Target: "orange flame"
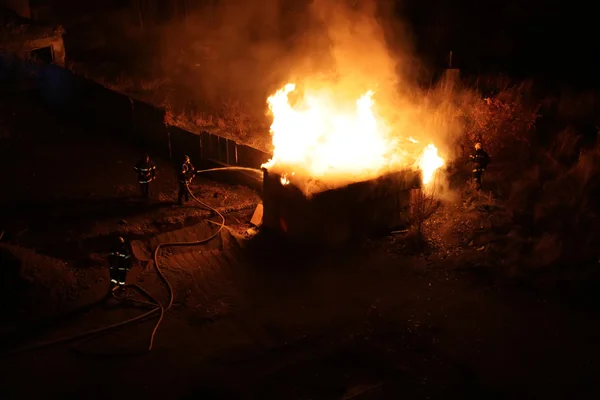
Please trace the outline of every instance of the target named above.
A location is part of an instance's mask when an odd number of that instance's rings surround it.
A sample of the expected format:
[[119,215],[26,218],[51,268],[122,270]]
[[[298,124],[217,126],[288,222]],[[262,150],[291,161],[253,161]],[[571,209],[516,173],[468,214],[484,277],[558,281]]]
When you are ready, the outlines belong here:
[[[400,148],[398,138],[393,137],[383,118],[376,117],[374,110],[374,92],[369,90],[360,97],[352,108],[335,101],[335,94],[325,90],[305,90],[304,94],[294,106],[290,105],[289,96],[296,88],[295,84],[289,83],[268,98],[267,102],[273,118],[271,127],[272,141],[274,148],[273,158],[262,166],[282,173],[281,184],[289,184],[289,175],[295,175],[316,178],[334,185],[374,178],[384,173],[412,166],[421,169],[424,184],[428,186],[438,168],[444,164],[444,160],[438,156],[438,149],[432,144],[427,145],[420,155],[415,155],[412,159],[406,151]],[[411,136],[407,140],[414,145],[420,143]]]

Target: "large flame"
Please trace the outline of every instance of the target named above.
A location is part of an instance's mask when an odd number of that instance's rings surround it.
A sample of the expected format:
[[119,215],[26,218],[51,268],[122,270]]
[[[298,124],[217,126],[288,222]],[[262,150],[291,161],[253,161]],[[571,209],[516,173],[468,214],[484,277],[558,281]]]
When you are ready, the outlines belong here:
[[[292,106],[288,97],[296,88],[295,84],[289,83],[268,98],[267,102],[273,118],[271,130],[274,153],[273,158],[262,166],[271,169],[275,169],[282,174],[282,183],[287,184],[291,175],[317,178],[328,183],[339,184],[373,178],[387,172],[409,167],[415,167],[421,169],[424,185],[430,184],[436,172],[444,163],[435,146],[430,144],[412,154],[401,148],[399,137],[393,135],[383,119],[375,116],[373,109],[374,103],[374,92],[370,90],[365,93],[355,102],[354,107],[335,101],[335,95],[325,90],[313,91],[306,89],[303,96]],[[411,136],[405,140],[417,148],[419,142]]]
[[437,170],[445,164],[445,162],[438,154],[438,149],[432,144],[427,145],[422,154],[419,158],[418,165],[422,172],[422,180],[424,185],[429,185],[434,177]]

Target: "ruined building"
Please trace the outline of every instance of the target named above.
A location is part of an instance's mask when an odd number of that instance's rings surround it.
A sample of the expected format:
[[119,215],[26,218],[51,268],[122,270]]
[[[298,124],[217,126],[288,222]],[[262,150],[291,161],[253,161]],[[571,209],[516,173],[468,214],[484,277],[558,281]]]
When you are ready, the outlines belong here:
[[14,12],[20,17],[33,20],[44,20],[51,10],[51,0],[0,0],[0,7],[1,7]]
[[15,11],[0,8],[0,53],[11,55],[15,55],[22,58],[33,58],[63,66],[65,65],[65,49],[63,39],[64,29],[60,25],[55,27],[28,19],[20,15]]

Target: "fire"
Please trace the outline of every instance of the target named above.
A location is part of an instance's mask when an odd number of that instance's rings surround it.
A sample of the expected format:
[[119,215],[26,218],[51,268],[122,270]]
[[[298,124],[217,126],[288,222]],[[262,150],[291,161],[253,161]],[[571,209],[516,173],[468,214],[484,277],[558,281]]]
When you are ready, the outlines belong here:
[[[305,90],[303,95],[292,105],[289,98],[296,89],[295,84],[289,83],[268,98],[267,102],[273,118],[271,130],[274,153],[273,158],[262,166],[268,169],[275,169],[282,174],[281,184],[289,184],[289,177],[297,172],[299,176],[312,177],[335,184],[371,179],[384,173],[414,165],[422,170],[423,184],[429,184],[438,168],[444,164],[444,160],[438,156],[438,149],[432,144],[427,145],[420,156],[418,150],[412,159],[406,149],[400,149],[399,137],[394,137],[383,119],[376,116],[373,110],[374,102],[374,91],[368,90],[352,106],[335,100],[336,92],[324,90]],[[407,140],[413,147],[419,142],[411,136]]]
[[429,144],[425,149],[419,159],[418,165],[422,172],[422,180],[424,185],[428,185],[432,180],[438,168],[442,167],[446,163],[438,154],[438,150],[433,144]]

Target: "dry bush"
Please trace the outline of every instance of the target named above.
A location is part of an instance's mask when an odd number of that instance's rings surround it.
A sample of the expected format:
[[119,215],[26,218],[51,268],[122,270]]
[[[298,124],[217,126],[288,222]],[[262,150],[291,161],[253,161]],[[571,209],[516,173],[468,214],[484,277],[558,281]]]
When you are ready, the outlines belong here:
[[514,158],[515,151],[521,152],[530,145],[530,133],[539,117],[539,104],[532,105],[527,99],[529,85],[522,84],[508,88],[491,97],[482,98],[467,98],[468,103],[461,107],[460,115],[464,121],[464,133],[462,137],[463,145],[470,149],[475,142],[482,142],[487,150],[495,159]]
[[212,113],[202,112],[193,112],[187,117],[191,123],[198,127],[215,127],[219,125],[218,116],[214,116]]
[[221,107],[218,113],[219,117],[217,121],[220,129],[228,130],[237,137],[241,139],[248,135],[248,133],[252,131],[252,120],[246,111],[242,109],[242,105],[239,99],[224,99],[222,102]]
[[167,78],[157,78],[155,79],[141,79],[139,82],[139,88],[143,91],[147,92],[151,92],[153,93],[164,87],[169,83]]
[[166,107],[166,101],[161,98],[160,100],[155,97],[160,91],[168,90],[169,82],[167,78],[152,78],[148,79],[131,77],[122,73],[113,79],[105,77],[92,77],[93,80],[114,91],[128,95],[133,95],[157,107]]
[[481,91],[490,92],[490,94],[501,93],[510,90],[514,87],[515,83],[509,76],[502,74],[497,74],[491,75],[478,76],[475,82],[475,86]]
[[565,129],[543,152],[545,163],[543,167],[534,167],[513,183],[510,195],[506,205],[513,217],[512,223],[520,228],[514,238],[519,241],[530,241],[531,245],[523,265],[530,269],[537,269],[551,267],[571,272],[576,269],[592,266],[596,267],[600,251],[600,232],[597,215],[600,202],[600,143],[589,149],[581,149],[579,145],[581,138],[571,129]]
[[427,246],[427,239],[424,230],[424,224],[436,210],[439,202],[435,193],[433,192],[427,192],[424,190],[412,190],[410,198],[410,212],[411,222],[406,239],[414,251],[424,251]]
[[135,91],[136,85],[134,79],[123,74],[120,74],[115,80],[104,78],[95,78],[94,80],[99,83],[108,88],[117,92],[124,93],[129,93]]
[[170,126],[175,126],[190,130],[193,126],[190,120],[187,115],[183,112],[178,113],[172,108],[168,107],[165,111],[164,120],[165,125]]
[[229,138],[238,142],[267,152],[271,151],[271,140],[268,125],[254,117],[245,111],[239,100],[225,100],[218,111],[212,113],[208,112],[198,112],[177,110],[167,105],[165,116],[164,124],[176,126],[195,132],[202,130],[208,131]]
[[250,113],[239,99],[233,100],[227,99],[223,101],[217,122],[220,129],[226,132],[236,140],[249,145],[266,151],[270,151],[271,138],[269,134],[269,128],[266,123]]
[[414,190],[411,195],[410,207],[411,211],[411,215],[414,227],[419,234],[422,233],[423,224],[427,219],[434,211],[434,205],[437,203],[433,196],[426,193],[422,190]]
[[467,211],[486,211],[495,210],[500,206],[497,200],[491,193],[483,191],[477,191],[473,188],[469,187],[462,193],[463,205]]
[[[484,186],[492,179],[506,183],[507,198],[501,202],[496,196],[466,191],[463,195],[465,210],[479,212],[482,235],[491,238],[489,246],[500,254],[499,259],[509,275],[534,277],[551,276],[560,281],[564,276],[586,276],[583,271],[597,271],[600,243],[597,215],[600,202],[600,143],[590,146],[579,130],[583,123],[594,123],[595,97],[589,94],[570,105],[560,97],[545,99],[541,102],[530,101],[527,85],[513,85],[492,95],[488,98],[474,100],[463,93],[461,115],[464,119],[465,135],[460,139],[470,148],[474,142],[481,141],[492,156],[493,171],[489,170],[484,179]],[[533,129],[539,117],[540,103],[544,108],[545,121],[535,135]],[[585,113],[573,108],[585,108]],[[574,100],[572,93],[567,98]]]

